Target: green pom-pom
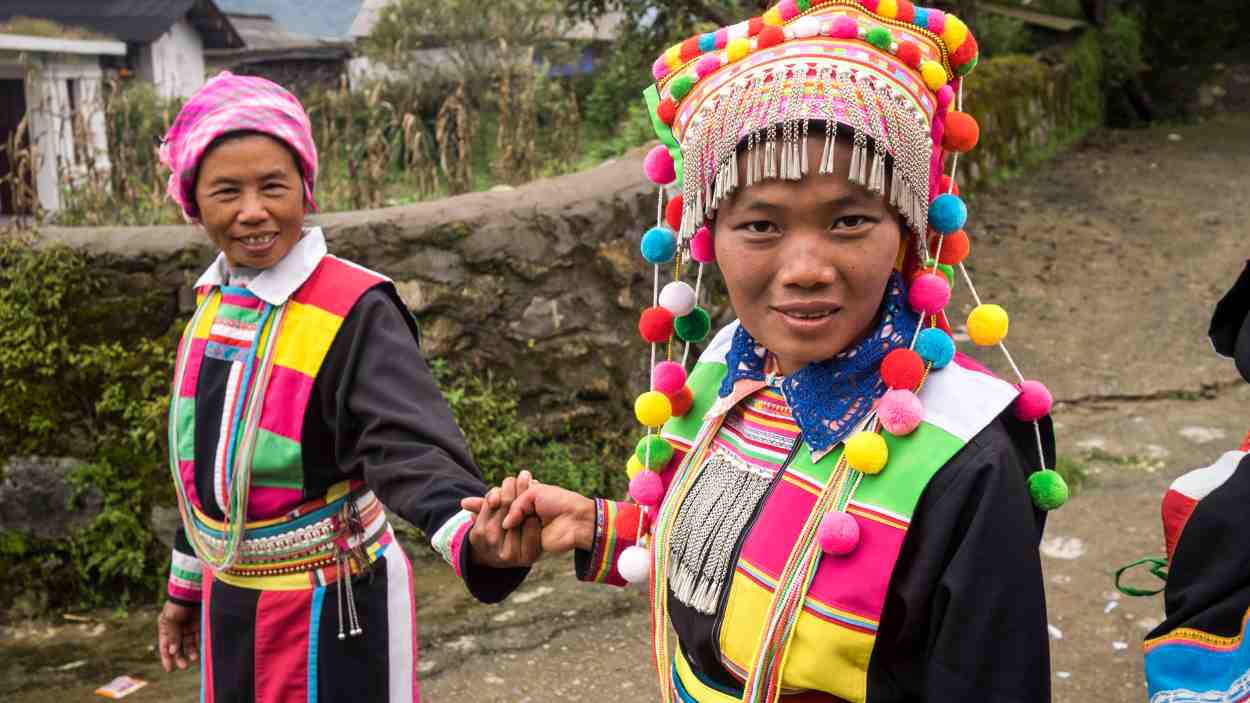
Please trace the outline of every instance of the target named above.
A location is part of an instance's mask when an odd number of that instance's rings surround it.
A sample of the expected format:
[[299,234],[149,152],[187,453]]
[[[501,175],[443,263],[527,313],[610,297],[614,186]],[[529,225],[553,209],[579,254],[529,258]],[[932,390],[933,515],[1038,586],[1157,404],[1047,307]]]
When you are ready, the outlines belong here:
[[696,343],[704,340],[710,332],[711,326],[710,314],[702,308],[696,306],[690,313],[674,321],[674,330],[678,338],[683,341]]
[[929,257],[924,263],[922,268],[927,272],[931,272],[936,264],[938,272],[942,274],[946,279],[949,285],[953,288],[955,284],[955,277],[953,265],[943,264],[939,264],[933,259]]
[[670,91],[671,97],[675,100],[680,100],[687,96],[695,85],[695,77],[689,73],[686,73],[673,80],[670,86]]
[[796,4],[799,12],[806,12],[811,9],[811,0],[797,0]]
[[639,441],[635,453],[640,463],[648,469],[655,470],[667,464],[673,455],[673,449],[669,442],[659,435],[648,435]]
[[889,30],[883,27],[874,27],[867,32],[866,39],[872,45],[883,51],[888,51],[893,42],[893,37]]
[[1070,492],[1065,480],[1057,471],[1045,469],[1033,473],[1028,480],[1029,493],[1034,504],[1041,510],[1050,511],[1058,508],[1067,502]]
[[972,72],[975,69],[979,62],[979,55],[960,67],[956,68],[955,72],[960,76],[966,76]]

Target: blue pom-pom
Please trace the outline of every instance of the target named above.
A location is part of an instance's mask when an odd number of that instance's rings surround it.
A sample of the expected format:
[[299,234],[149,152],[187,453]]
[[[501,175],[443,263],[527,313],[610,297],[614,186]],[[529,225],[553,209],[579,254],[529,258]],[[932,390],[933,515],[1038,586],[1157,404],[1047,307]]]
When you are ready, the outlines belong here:
[[700,35],[698,42],[698,47],[701,52],[706,53],[716,50],[716,35],[714,32],[710,32]]
[[956,350],[954,342],[946,332],[938,328],[927,328],[920,333],[916,339],[915,350],[925,362],[931,363],[934,369],[941,369],[949,365],[955,356]]
[[663,227],[654,227],[644,234],[641,244],[641,251],[644,258],[652,264],[661,264],[670,262],[674,258],[677,247],[676,235],[672,230]]
[[961,198],[952,194],[942,194],[931,203],[929,214],[929,224],[936,231],[943,234],[951,234],[964,228],[968,214],[966,205]]
[[914,9],[914,13],[913,24],[922,28],[926,28],[927,26],[929,11],[928,9],[917,6]]

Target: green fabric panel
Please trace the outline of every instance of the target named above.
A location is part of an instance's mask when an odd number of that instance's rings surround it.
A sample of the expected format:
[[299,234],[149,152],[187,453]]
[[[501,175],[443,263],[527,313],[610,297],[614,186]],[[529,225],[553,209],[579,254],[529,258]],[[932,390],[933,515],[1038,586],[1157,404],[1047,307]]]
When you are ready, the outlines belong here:
[[714,363],[700,362],[695,365],[688,378],[687,385],[692,391],[694,402],[690,411],[683,417],[675,417],[669,420],[663,428],[663,433],[684,438],[688,443],[692,443],[700,430],[705,416],[717,400],[721,382],[727,372],[727,366],[723,363]]
[[864,477],[855,494],[854,500],[876,506],[910,519],[922,492],[936,472],[964,446],[964,441],[935,425],[924,422],[909,436],[895,437],[886,432],[882,432],[889,449],[889,460],[885,470],[878,474]]
[[683,181],[683,158],[680,147],[676,140],[671,128],[660,120],[657,114],[657,109],[661,100],[656,85],[652,84],[643,93],[646,102],[649,119],[658,138],[668,149],[673,159],[677,178],[675,182],[680,185]]
[[214,321],[219,320],[227,320],[250,324],[255,324],[259,322],[262,311],[260,310],[239,307],[227,304],[221,304],[218,309]]
[[178,568],[177,566],[171,566],[171,574],[176,577],[185,581],[198,583],[202,582],[202,573],[190,571]]
[[194,398],[184,398],[177,398],[178,414],[177,421],[177,442],[176,455],[179,461],[194,461],[195,453],[196,402]]
[[294,441],[260,428],[257,435],[253,464],[252,485],[258,486],[303,489],[303,474],[301,445]]

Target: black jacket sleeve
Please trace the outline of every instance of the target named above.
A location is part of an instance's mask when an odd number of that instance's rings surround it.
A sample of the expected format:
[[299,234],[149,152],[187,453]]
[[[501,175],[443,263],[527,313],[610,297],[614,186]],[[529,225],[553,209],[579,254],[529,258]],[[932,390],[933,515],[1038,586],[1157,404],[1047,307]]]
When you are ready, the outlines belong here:
[[[1004,414],[983,430],[939,471],[922,494],[895,568],[869,669],[869,703],[884,701],[1011,703],[1039,703],[1050,700],[1049,646],[1043,580],[1038,547],[1044,525],[1044,514],[1034,508],[1027,490],[1027,476],[1038,468],[1037,446],[1032,427]],[[1053,465],[1053,436],[1049,419],[1042,421],[1049,465]]]
[[[332,436],[336,463],[342,472],[362,476],[384,505],[431,536],[460,512],[461,498],[484,495],[487,489],[464,438],[419,348],[415,323],[390,285],[382,285],[367,292],[350,311],[331,346],[318,377],[329,384],[314,391],[323,418]],[[472,564],[465,534],[456,568],[475,597],[487,603],[502,600],[523,581],[529,569],[492,569]]]

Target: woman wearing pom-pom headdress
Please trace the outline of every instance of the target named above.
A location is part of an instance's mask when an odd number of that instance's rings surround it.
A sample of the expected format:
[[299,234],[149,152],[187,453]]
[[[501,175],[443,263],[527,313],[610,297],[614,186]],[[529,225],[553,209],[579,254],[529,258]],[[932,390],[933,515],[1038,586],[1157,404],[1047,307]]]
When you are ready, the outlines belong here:
[[[957,275],[978,303],[966,321],[972,343],[1006,349],[1007,312],[977,294],[962,262],[969,253],[968,210],[955,185],[958,154],[977,145],[979,127],[961,107],[962,83],[978,61],[977,41],[957,17],[899,0],[784,0],[760,17],[680,42],[656,60],[647,100],[661,144],[646,157],[646,174],[660,186],[659,221],[641,237],[640,252],[655,274],[654,299],[638,324],[651,360],[651,385],[633,404],[643,435],[628,462],[631,502],[593,500],[552,486],[536,486],[516,500],[504,527],[531,513],[541,517],[546,551],[577,549],[577,574],[586,581],[645,584],[652,595],[654,659],[663,701],[1003,701],[1049,701],[1048,635],[1038,546],[1046,511],[1063,503],[1068,490],[1055,470],[1049,391],[1018,373],[1004,382],[956,351],[945,313]],[[738,320],[718,331],[689,369],[689,347],[709,335],[710,317],[699,305],[705,264],[718,264]]]

